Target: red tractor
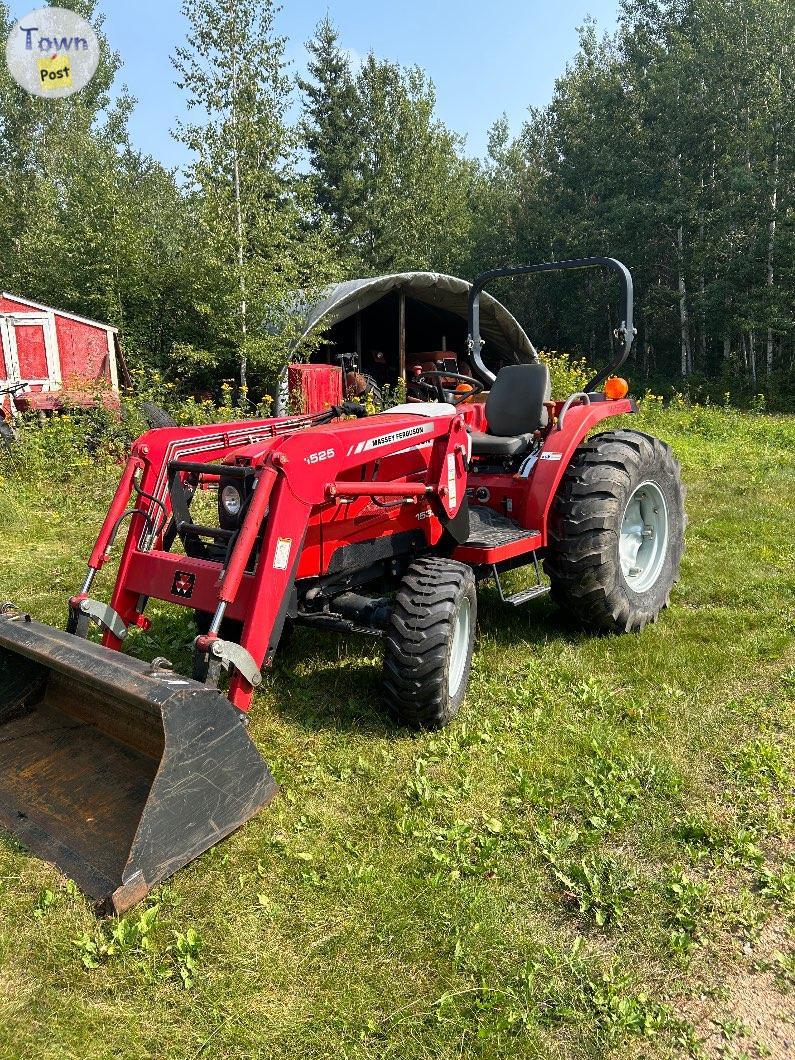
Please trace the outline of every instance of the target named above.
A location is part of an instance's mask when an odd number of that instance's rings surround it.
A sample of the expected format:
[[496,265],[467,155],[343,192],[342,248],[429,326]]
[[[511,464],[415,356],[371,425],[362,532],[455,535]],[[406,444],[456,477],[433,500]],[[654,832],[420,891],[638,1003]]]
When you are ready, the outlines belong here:
[[[460,377],[467,390],[450,391],[450,372],[425,372],[420,381],[429,399],[368,416],[358,404],[341,404],[319,415],[150,431],[137,441],[89,560],[85,583],[69,603],[68,632],[41,625],[10,604],[0,616],[0,825],[74,878],[91,897],[120,912],[130,907],[159,882],[236,828],[273,797],[277,786],[246,732],[246,714],[287,626],[293,623],[383,639],[383,702],[399,724],[431,729],[451,722],[466,696],[476,632],[478,586],[493,580],[506,604],[518,606],[545,593],[593,630],[618,633],[640,630],[666,607],[683,552],[685,519],[679,467],[665,443],[626,427],[590,434],[601,421],[637,410],[614,373],[630,351],[633,339],[631,276],[619,261],[597,258],[494,271],[477,279],[470,298],[470,357],[481,378]],[[468,400],[489,377],[480,357],[478,298],[485,282],[497,275],[599,266],[615,269],[623,283],[618,357],[580,393],[551,398],[548,368],[540,363],[508,365],[494,378],[485,404]],[[192,609],[197,623],[192,677],[176,674],[166,660],[143,663],[120,652],[129,628],[148,627],[147,604],[153,598]],[[88,595],[122,530],[126,528],[112,600],[106,604]],[[200,522],[191,512],[208,488],[217,492],[217,516]],[[521,567],[530,575],[527,588],[506,596],[502,576]],[[87,639],[91,622],[102,629],[102,644]]]

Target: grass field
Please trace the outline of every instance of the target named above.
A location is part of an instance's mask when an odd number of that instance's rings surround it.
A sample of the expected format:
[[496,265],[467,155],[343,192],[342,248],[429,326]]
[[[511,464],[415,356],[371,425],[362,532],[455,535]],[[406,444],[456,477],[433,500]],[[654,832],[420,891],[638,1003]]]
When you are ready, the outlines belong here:
[[[378,709],[378,653],[367,639],[334,640],[302,629],[257,698],[251,732],[285,791],[272,807],[161,888],[123,921],[98,922],[79,893],[54,871],[7,840],[0,840],[0,1058],[383,1058],[669,1056],[786,1056],[795,987],[793,814],[795,667],[795,420],[647,401],[635,425],[670,440],[683,464],[690,521],[682,578],[660,623],[638,635],[617,638],[584,636],[543,599],[516,613],[502,608],[493,590],[482,595],[479,644],[469,697],[457,722],[442,734],[414,736],[394,729]],[[42,452],[20,450],[28,484],[6,464],[0,488],[0,592],[44,620],[63,624],[66,596],[80,585],[89,544],[118,471],[110,461],[77,456],[64,439],[64,454],[50,476]],[[185,661],[192,628],[185,616],[161,606],[150,634],[138,634],[132,651]]]

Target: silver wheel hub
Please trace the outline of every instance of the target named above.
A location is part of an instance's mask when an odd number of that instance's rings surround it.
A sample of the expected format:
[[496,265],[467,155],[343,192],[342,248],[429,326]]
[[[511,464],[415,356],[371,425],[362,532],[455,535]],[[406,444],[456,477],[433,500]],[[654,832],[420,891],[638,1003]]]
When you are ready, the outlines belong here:
[[471,623],[471,609],[468,597],[463,597],[459,602],[455,617],[451,643],[450,660],[448,670],[448,693],[451,698],[457,694],[460,688],[466,667],[469,650]]
[[666,558],[668,542],[668,513],[664,495],[656,483],[649,481],[640,484],[631,495],[625,510],[620,531],[619,546],[621,569],[627,585],[634,591],[640,593],[649,591],[658,579]]

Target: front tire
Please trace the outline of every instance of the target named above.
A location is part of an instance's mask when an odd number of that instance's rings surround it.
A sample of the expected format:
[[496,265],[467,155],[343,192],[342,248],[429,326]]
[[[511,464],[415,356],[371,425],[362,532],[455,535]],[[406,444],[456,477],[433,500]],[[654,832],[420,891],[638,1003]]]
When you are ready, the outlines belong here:
[[671,590],[678,579],[686,521],[680,467],[668,446],[658,439],[637,431],[621,430],[595,435],[579,446],[561,482],[550,512],[548,552],[543,565],[551,583],[553,599],[585,626],[611,632],[627,632],[644,629],[669,603]]
[[396,597],[385,641],[383,684],[384,699],[391,714],[399,723],[417,729],[439,729],[448,724],[456,715],[466,695],[474,646],[477,606],[476,586],[471,568],[457,561],[436,557],[424,557],[412,563],[402,581]]

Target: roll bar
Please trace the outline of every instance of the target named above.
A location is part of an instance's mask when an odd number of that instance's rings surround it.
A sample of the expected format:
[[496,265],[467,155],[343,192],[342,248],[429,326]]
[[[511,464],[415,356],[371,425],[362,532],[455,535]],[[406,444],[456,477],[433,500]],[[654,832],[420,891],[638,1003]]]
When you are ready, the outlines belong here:
[[470,290],[468,306],[469,332],[467,344],[477,370],[481,377],[490,382],[495,381],[495,375],[487,369],[482,359],[481,352],[484,343],[480,336],[480,296],[486,284],[497,278],[546,272],[563,271],[596,267],[606,267],[618,273],[621,283],[619,311],[620,326],[614,332],[621,345],[619,355],[588,382],[585,389],[591,392],[610,375],[616,372],[629,356],[634,342],[635,334],[633,311],[634,303],[633,282],[629,269],[615,258],[596,256],[530,265],[500,267],[481,273],[474,281]]

